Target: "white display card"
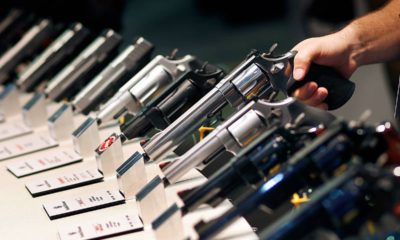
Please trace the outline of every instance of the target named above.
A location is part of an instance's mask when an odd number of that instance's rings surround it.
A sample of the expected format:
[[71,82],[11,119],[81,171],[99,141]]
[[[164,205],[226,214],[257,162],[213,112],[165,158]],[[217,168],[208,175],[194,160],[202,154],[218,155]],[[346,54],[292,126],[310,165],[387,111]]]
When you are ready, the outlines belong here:
[[49,136],[45,134],[32,134],[13,139],[4,142],[0,142],[0,160],[4,160],[31,153],[57,146],[59,144]]
[[115,236],[129,233],[143,230],[143,224],[140,220],[137,214],[126,213],[115,216],[111,216],[107,218],[101,219],[95,219],[90,222],[81,223],[74,226],[64,226],[61,228],[59,228],[59,236],[61,240],[80,240],[99,239],[107,237]]
[[78,162],[82,161],[82,157],[73,150],[65,150],[61,151],[55,151],[50,153],[44,154],[41,156],[31,158],[21,161],[13,162],[7,166],[7,169],[17,177],[22,177],[34,174],[56,168]]
[[81,196],[76,196],[69,199],[65,199],[53,202],[48,203],[44,203],[43,206],[50,219],[54,219],[68,216],[90,211],[115,205],[124,203],[125,200],[122,194],[117,190],[104,190],[89,194],[85,194]]
[[88,170],[84,170],[73,172],[67,173],[59,176],[55,176],[40,180],[35,180],[37,181],[30,182],[25,185],[28,190],[34,197],[55,192],[61,191],[93,183],[101,181],[103,179],[103,175],[96,169],[92,169]]
[[11,121],[6,123],[0,124],[0,141],[8,140],[17,137],[27,134],[31,133],[32,129],[26,125],[22,119],[18,119],[20,120]]

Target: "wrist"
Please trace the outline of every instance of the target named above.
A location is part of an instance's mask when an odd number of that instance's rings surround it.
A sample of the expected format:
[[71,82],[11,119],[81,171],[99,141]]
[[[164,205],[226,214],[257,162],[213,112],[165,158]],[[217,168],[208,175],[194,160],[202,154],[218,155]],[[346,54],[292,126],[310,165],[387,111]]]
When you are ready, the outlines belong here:
[[368,46],[367,42],[362,39],[362,37],[357,30],[357,28],[354,24],[350,24],[345,28],[338,32],[342,41],[344,45],[343,47],[345,55],[345,57],[350,65],[351,65],[355,68],[357,68],[362,65],[366,64],[366,54],[368,47]]

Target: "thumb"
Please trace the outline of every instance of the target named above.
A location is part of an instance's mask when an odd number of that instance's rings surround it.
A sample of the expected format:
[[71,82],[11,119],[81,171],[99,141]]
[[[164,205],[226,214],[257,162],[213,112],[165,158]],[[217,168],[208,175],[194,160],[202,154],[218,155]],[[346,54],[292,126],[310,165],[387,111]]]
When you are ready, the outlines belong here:
[[306,75],[310,67],[311,63],[314,59],[317,54],[313,51],[311,49],[313,48],[309,48],[307,49],[299,49],[294,59],[294,67],[293,76],[295,80],[303,80]]

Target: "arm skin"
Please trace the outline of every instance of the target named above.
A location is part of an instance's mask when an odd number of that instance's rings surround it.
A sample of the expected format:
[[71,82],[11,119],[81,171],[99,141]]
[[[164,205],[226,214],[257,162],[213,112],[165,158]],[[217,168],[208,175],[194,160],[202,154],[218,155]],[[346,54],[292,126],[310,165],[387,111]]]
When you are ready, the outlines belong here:
[[[298,51],[294,61],[294,78],[297,80],[302,80],[308,71],[311,62],[332,67],[339,71],[344,77],[349,78],[358,67],[362,65],[392,60],[400,57],[400,0],[392,0],[382,8],[365,16],[355,20],[338,32],[328,35],[320,37],[307,39],[296,45],[293,49]],[[327,89],[320,87],[314,82],[310,82],[294,92],[293,96],[312,106],[327,109],[327,105],[323,102],[328,94]]]

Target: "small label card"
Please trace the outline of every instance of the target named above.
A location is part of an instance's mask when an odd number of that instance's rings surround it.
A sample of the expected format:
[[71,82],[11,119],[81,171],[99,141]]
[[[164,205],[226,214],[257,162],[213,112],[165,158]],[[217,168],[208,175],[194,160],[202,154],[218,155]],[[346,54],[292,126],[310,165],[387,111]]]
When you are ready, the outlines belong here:
[[140,213],[141,218],[145,225],[149,224],[164,211],[167,207],[167,201],[163,181],[160,176],[156,176],[145,186],[136,194],[136,198],[138,205]]
[[21,120],[17,120],[12,122],[5,123],[0,125],[0,141],[6,140],[20,136],[31,133],[32,131],[32,129],[26,125],[22,119]]
[[23,161],[14,162],[8,165],[7,169],[17,177],[22,177],[34,174],[63,166],[81,161],[82,157],[72,150],[66,150],[54,152],[38,157],[31,158]]
[[0,109],[1,115],[3,115],[2,119],[3,121],[8,117],[14,116],[20,113],[21,113],[22,110],[20,106],[19,98],[19,94],[17,88],[15,84],[7,84],[2,90],[0,94]]
[[35,152],[53,147],[57,146],[59,144],[49,136],[44,134],[33,134],[31,135],[23,136],[19,138],[12,139],[4,142],[0,142],[0,160],[4,160],[12,158],[30,153]]
[[48,125],[51,136],[59,141],[70,139],[72,137],[71,135],[74,129],[73,118],[73,113],[71,105],[67,103],[65,103],[55,111],[48,119]]
[[68,173],[60,176],[51,177],[37,181],[32,182],[25,184],[26,187],[33,197],[35,197],[60,191],[61,191],[77,187],[101,181],[103,179],[103,175],[96,169],[92,169],[90,170],[83,170],[79,172]]
[[97,219],[90,222],[83,223],[73,226],[66,226],[59,229],[59,236],[61,240],[81,240],[98,239],[108,237],[116,236],[129,233],[143,230],[143,224],[139,219],[138,215],[128,213],[97,220]]
[[5,114],[1,112],[0,113],[0,123],[1,123],[5,122],[6,118]]
[[180,210],[176,203],[175,203],[165,211],[158,216],[152,223],[151,225],[157,239],[185,239],[184,231],[184,227],[182,221],[182,215]]
[[104,190],[95,193],[78,196],[71,198],[43,204],[43,206],[50,219],[55,219],[68,216],[90,211],[98,209],[116,205],[124,203],[125,199],[123,195],[117,190]]
[[147,182],[147,178],[144,161],[143,155],[136,151],[133,155],[120,166],[116,169],[117,175],[118,183],[120,190],[124,195],[126,199],[130,199],[135,197],[137,192],[145,186]]
[[109,137],[102,143],[100,145],[95,151],[95,155],[98,168],[103,174],[105,178],[115,177],[116,172],[115,172],[120,163],[124,159],[121,140],[117,134],[114,133]]
[[40,93],[35,93],[31,98],[23,107],[23,116],[25,123],[29,126],[34,128],[42,126],[47,124],[47,113],[46,100],[44,94]]
[[73,139],[74,149],[80,154],[84,157],[93,157],[95,156],[95,152],[94,150],[98,147],[98,143],[101,141],[100,139],[98,127],[96,120],[90,117],[89,117],[72,133]]

